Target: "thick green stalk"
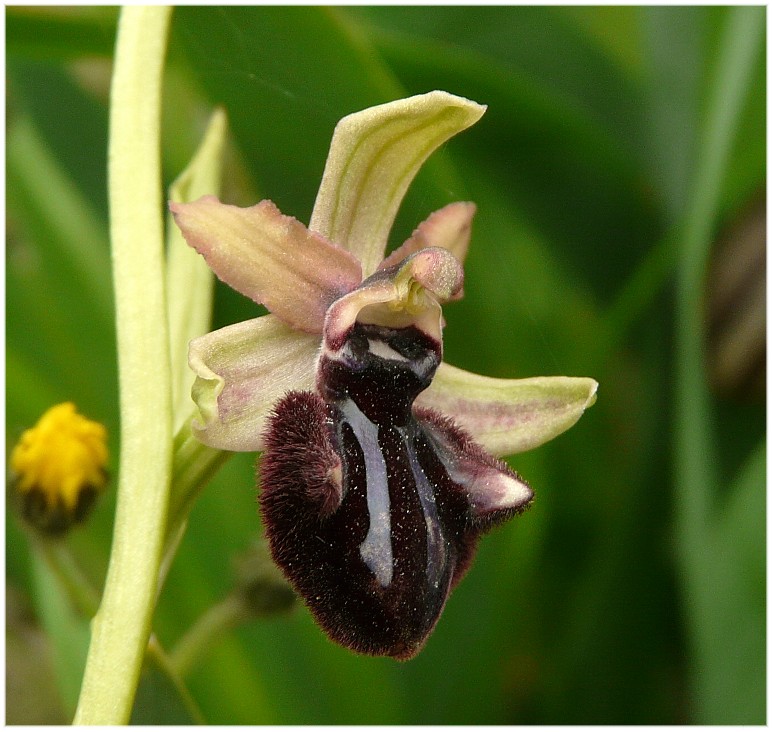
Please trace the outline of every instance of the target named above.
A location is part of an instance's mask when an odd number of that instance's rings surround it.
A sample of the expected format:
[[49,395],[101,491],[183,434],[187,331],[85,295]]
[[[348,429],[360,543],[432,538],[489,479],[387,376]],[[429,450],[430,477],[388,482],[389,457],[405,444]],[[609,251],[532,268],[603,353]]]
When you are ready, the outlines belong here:
[[130,5],[122,10],[118,31],[111,97],[109,160],[110,220],[117,323],[121,420],[120,471],[113,543],[102,604],[92,623],[92,635],[75,724],[126,724],[129,719],[139,674],[150,632],[156,596],[156,585],[165,534],[172,455],[172,405],[169,347],[166,319],[163,225],[160,165],[160,124],[161,82],[171,8]]

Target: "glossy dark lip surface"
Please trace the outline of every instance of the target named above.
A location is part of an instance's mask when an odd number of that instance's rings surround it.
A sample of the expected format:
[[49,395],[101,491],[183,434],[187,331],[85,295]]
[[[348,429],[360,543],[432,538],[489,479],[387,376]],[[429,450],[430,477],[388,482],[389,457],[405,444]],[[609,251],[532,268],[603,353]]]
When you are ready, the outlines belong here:
[[429,385],[440,360],[439,344],[415,328],[395,329],[357,323],[337,357],[321,356],[318,371],[319,393],[290,391],[277,405],[266,432],[267,448],[261,463],[261,510],[273,557],[331,638],[360,653],[410,659],[420,650],[439,618],[450,591],[470,565],[480,532],[516,513],[510,508],[490,512],[484,521],[479,520],[458,475],[474,475],[475,470],[453,471],[455,463],[481,462],[482,468],[511,473],[505,465],[490,457],[449,420],[427,410],[414,414],[413,399]]

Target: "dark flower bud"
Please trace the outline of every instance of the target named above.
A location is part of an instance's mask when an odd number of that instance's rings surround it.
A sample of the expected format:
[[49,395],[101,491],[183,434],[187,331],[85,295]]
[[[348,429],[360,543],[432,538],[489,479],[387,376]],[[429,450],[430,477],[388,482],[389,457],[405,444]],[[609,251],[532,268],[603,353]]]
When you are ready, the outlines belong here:
[[253,545],[236,563],[236,592],[245,608],[252,617],[265,617],[286,612],[295,607],[296,595],[272,561],[264,542],[260,542]]
[[103,425],[89,420],[77,413],[73,403],[62,403],[49,409],[34,427],[25,431],[10,455],[10,465],[14,475],[13,486],[20,500],[22,514],[29,523],[42,532],[54,535],[64,533],[72,524],[82,522],[89,513],[97,497],[104,489],[108,477],[105,468],[107,460],[106,431]]

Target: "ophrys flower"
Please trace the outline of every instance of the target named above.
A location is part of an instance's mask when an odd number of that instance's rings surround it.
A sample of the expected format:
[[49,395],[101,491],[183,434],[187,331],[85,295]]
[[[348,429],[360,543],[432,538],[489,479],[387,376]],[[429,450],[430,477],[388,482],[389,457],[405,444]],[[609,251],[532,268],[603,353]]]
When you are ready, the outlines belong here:
[[261,463],[261,509],[274,558],[332,639],[361,652],[409,659],[418,652],[436,623],[450,591],[469,566],[480,534],[528,506],[533,495],[529,486],[496,456],[532,448],[569,428],[595,399],[596,382],[560,376],[506,381],[477,376],[442,363],[442,303],[461,296],[464,260],[475,206],[456,202],[431,215],[400,248],[383,260],[389,230],[408,185],[430,152],[481,117],[485,107],[442,92],[433,92],[351,114],[338,123],[309,228],[283,214],[268,200],[246,209],[225,205],[211,197],[171,207],[182,233],[224,282],[268,308],[272,314],[221,329],[191,342],[189,363],[198,376],[192,392],[202,417],[192,427],[207,445],[230,450],[265,450]]

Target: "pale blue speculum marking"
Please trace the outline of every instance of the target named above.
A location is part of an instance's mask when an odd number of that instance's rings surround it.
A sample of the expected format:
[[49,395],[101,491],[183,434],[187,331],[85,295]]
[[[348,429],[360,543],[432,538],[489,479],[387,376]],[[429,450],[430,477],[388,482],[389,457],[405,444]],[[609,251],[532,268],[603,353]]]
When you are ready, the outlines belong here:
[[414,448],[405,429],[399,429],[410,463],[411,468],[425,520],[427,531],[426,535],[427,547],[427,580],[433,587],[438,588],[447,559],[446,545],[438,515],[434,488],[429,482],[420,464]]
[[346,421],[350,426],[362,450],[364,456],[368,514],[370,519],[368,533],[359,548],[360,555],[381,586],[386,587],[391,583],[393,576],[393,557],[391,539],[391,510],[388,483],[387,467],[378,442],[378,427],[363,414],[353,400],[347,399],[340,406]]
[[368,349],[370,353],[379,358],[386,360],[405,362],[409,362],[409,359],[394,349],[381,339],[367,339]]

